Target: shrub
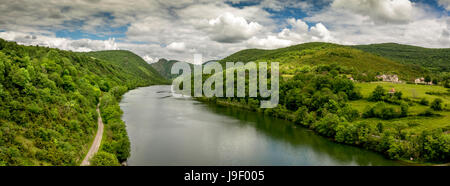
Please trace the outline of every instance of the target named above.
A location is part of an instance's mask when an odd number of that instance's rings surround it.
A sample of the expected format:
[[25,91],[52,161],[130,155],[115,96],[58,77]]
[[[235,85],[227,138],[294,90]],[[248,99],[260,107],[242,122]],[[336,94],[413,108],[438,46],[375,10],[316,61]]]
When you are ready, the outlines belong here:
[[386,92],[384,88],[382,86],[378,85],[374,90],[369,98],[370,101],[380,101],[384,100],[385,95],[386,97]]
[[409,105],[408,104],[403,102],[401,105],[401,112],[400,116],[402,117],[406,117],[408,114]]
[[430,108],[436,111],[441,111],[442,109],[442,101],[443,103],[442,99],[438,98],[436,98],[431,104]]
[[419,104],[427,106],[429,105],[429,101],[425,98],[422,98],[419,103]]
[[373,107],[367,106],[363,115],[364,118],[372,118],[374,117],[384,119],[391,119],[395,118],[404,117],[402,113],[406,113],[407,115],[407,110],[408,110],[406,105],[404,105],[400,112],[396,111],[397,110],[392,107],[388,106],[386,103],[382,102],[379,102],[374,106]]
[[94,155],[90,161],[92,167],[93,166],[118,166],[120,165],[115,155],[107,152],[101,151],[99,151]]
[[335,136],[336,132],[336,129],[339,123],[340,123],[339,118],[338,116],[334,114],[328,113],[325,117],[318,121],[319,122],[314,123],[313,127],[316,128],[316,129],[319,133],[329,137]]
[[423,112],[419,114],[419,116],[423,116],[430,117],[435,115],[435,114],[432,109],[428,109]]

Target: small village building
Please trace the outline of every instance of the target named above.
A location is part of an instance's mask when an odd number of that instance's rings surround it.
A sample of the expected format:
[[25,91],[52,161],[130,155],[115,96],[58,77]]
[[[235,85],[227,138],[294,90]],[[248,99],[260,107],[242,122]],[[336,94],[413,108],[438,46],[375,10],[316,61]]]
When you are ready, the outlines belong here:
[[425,78],[422,77],[420,78],[415,79],[414,83],[417,84],[432,85],[434,84],[430,81],[431,82],[425,82]]
[[382,74],[384,75],[380,75],[376,76],[376,78],[386,82],[400,83],[399,79],[397,75],[390,75]]
[[387,93],[392,94],[394,94],[396,92],[395,88],[393,88]]

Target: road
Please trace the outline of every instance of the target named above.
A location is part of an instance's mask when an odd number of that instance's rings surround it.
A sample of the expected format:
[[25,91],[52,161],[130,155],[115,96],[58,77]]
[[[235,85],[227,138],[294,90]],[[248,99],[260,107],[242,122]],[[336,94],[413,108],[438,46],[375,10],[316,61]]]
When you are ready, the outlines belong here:
[[81,164],[81,166],[89,166],[90,164],[89,159],[92,158],[99,149],[101,143],[104,127],[101,116],[99,106],[100,106],[100,102],[97,106],[98,120],[98,126],[97,133],[91,147],[83,160]]

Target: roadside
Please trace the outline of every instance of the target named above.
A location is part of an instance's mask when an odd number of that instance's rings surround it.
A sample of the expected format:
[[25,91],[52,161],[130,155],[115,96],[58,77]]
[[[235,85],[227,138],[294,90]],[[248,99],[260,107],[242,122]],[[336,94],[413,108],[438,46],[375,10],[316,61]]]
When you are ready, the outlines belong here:
[[96,109],[96,110],[98,114],[98,127],[96,135],[92,144],[88,152],[83,160],[81,164],[81,166],[89,166],[90,164],[89,160],[98,152],[102,139],[103,134],[104,126],[101,116],[99,107],[100,105],[100,100],[99,102]]

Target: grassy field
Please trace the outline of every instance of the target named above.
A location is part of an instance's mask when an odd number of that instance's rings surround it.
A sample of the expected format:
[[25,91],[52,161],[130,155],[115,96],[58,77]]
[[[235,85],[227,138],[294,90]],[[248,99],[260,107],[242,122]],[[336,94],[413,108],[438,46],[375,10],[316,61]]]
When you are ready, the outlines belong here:
[[357,86],[361,88],[361,93],[362,93],[364,97],[368,97],[375,88],[379,85],[383,86],[386,90],[391,90],[389,89],[395,88],[396,91],[400,91],[402,92],[404,97],[407,97],[414,100],[419,100],[424,97],[430,101],[430,102],[436,98],[440,98],[443,100],[444,104],[450,104],[450,97],[448,96],[427,95],[426,92],[434,92],[447,93],[448,89],[441,86],[420,85],[410,84],[401,84],[386,82],[372,82],[368,83],[357,83]]
[[[383,86],[387,91],[393,88],[397,91],[401,91],[403,93],[403,97],[412,99],[410,100],[420,101],[420,99],[425,98],[431,103],[435,99],[440,97],[443,101],[444,111],[434,112],[442,116],[426,117],[417,115],[429,109],[429,106],[421,105],[417,103],[409,107],[408,117],[388,120],[384,120],[376,118],[364,119],[358,120],[360,121],[364,120],[372,125],[376,125],[381,122],[387,127],[406,127],[405,131],[417,134],[424,130],[441,128],[445,131],[450,131],[450,98],[447,96],[430,95],[425,92],[440,92],[444,93],[448,91],[446,88],[439,86],[420,85],[410,84],[398,84],[386,82],[373,82],[371,83],[357,83],[356,85],[361,88],[361,92],[364,98],[367,98],[375,88],[379,85]],[[367,106],[372,106],[376,104],[375,102],[370,102],[365,99],[360,99],[362,100],[352,101],[349,103],[362,114]],[[400,106],[391,104],[391,106],[398,107],[400,110]]]

